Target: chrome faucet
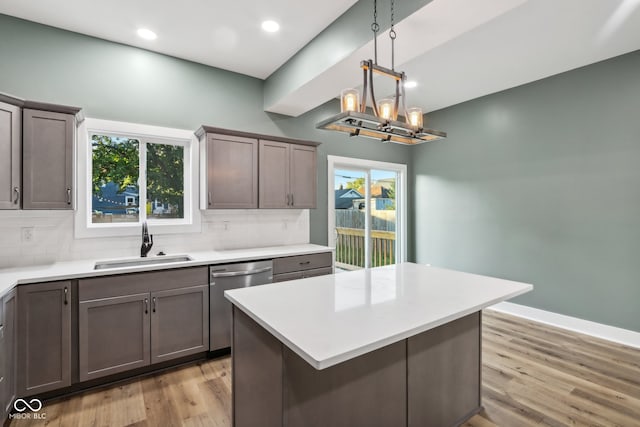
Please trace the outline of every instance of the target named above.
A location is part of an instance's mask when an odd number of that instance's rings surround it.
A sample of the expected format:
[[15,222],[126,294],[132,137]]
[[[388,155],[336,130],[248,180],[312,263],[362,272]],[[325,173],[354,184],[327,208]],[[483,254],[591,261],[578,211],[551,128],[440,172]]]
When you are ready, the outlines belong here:
[[151,249],[153,245],[153,235],[149,235],[147,222],[145,221],[144,220],[142,227],[142,238],[141,253],[141,257],[146,257],[148,253]]

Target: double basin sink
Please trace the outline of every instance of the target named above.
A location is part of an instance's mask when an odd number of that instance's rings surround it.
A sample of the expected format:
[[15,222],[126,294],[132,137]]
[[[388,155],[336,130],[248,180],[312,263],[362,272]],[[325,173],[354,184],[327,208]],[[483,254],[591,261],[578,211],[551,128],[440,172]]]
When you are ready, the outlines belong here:
[[112,260],[100,261],[95,263],[94,270],[98,270],[119,268],[141,266],[164,264],[191,261],[193,260],[189,255],[162,255],[148,258],[136,258]]

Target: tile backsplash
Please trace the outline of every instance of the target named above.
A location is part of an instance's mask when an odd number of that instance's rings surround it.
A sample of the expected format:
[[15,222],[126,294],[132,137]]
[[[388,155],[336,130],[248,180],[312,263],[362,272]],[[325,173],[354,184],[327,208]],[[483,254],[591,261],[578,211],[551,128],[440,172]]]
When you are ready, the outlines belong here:
[[[82,259],[101,259],[117,257],[133,257],[139,256],[141,237],[74,238],[74,213],[69,211],[0,211],[0,268],[6,268],[45,264]],[[150,224],[150,233],[154,235],[154,245],[150,254],[155,254],[160,251],[171,254],[195,251],[218,250],[309,243],[309,210],[218,210],[197,213],[201,216],[201,232],[193,233],[157,235]]]

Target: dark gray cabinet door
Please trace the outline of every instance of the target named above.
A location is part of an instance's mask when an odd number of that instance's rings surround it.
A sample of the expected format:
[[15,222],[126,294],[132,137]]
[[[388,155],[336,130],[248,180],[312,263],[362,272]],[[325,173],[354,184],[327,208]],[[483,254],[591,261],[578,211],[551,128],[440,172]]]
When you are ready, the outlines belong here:
[[71,281],[66,281],[18,286],[18,321],[17,394],[22,397],[70,386],[71,380]]
[[254,139],[238,137],[217,135],[207,135],[207,157],[206,170],[207,176],[206,185],[207,209],[234,208],[241,209],[258,208],[258,141]]
[[21,169],[22,159],[21,146],[22,142],[21,123],[21,111],[20,107],[0,102],[0,209],[19,209],[20,205],[21,177]]
[[316,147],[291,144],[290,149],[290,179],[291,207],[305,209],[316,208],[317,178]]
[[151,363],[156,363],[196,353],[207,351],[209,347],[209,322],[208,285],[203,285],[179,289],[151,292],[151,335],[152,339],[151,348]]
[[73,115],[62,113],[23,109],[23,209],[72,209],[73,190],[72,183],[73,159],[73,150],[75,119]]
[[80,380],[84,381],[148,365],[150,361],[150,316],[151,304],[149,292],[131,295],[98,299],[80,302],[79,307],[79,362]]
[[2,399],[0,403],[2,404],[2,409],[8,414],[16,397],[16,349],[17,351],[16,337],[17,291],[15,289],[3,297],[2,303],[3,319],[3,378]]
[[289,208],[291,197],[289,189],[290,173],[290,144],[279,142],[262,140],[260,146],[260,174],[259,187],[260,191],[259,204],[259,208]]

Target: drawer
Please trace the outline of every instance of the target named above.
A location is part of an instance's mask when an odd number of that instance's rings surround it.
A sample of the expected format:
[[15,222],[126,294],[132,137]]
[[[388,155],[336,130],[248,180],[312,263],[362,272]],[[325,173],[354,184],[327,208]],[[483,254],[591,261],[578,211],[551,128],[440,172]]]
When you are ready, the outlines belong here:
[[304,255],[281,258],[277,258],[273,260],[273,270],[274,274],[291,273],[289,272],[302,271],[312,269],[331,267],[333,259],[332,252],[321,253]]
[[333,274],[333,268],[331,267],[323,267],[325,268],[321,268],[310,270],[308,270],[303,272],[303,278],[320,276]]
[[324,268],[313,269],[301,271],[286,273],[277,274],[273,276],[273,283],[300,279],[317,276],[328,275],[333,273],[333,267],[322,267]]
[[85,301],[89,300],[150,292],[173,289],[177,289],[209,284],[209,276],[208,267],[196,267],[127,274],[84,279],[79,280],[78,291],[79,301]]
[[301,271],[297,272],[285,273],[273,275],[273,283],[288,281],[293,280],[302,279],[303,277],[303,272]]

